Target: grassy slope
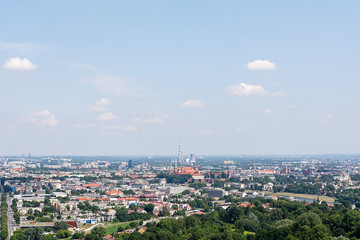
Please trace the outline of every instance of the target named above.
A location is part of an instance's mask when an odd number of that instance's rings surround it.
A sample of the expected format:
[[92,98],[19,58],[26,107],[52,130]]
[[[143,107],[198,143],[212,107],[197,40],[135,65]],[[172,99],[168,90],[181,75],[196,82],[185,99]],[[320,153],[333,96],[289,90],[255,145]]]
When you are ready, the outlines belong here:
[[118,227],[121,226],[124,228],[128,227],[128,225],[132,222],[140,222],[140,220],[137,220],[133,221],[118,223],[112,223],[108,225],[105,225],[104,227],[106,230],[106,234],[113,234],[111,233],[117,232]]

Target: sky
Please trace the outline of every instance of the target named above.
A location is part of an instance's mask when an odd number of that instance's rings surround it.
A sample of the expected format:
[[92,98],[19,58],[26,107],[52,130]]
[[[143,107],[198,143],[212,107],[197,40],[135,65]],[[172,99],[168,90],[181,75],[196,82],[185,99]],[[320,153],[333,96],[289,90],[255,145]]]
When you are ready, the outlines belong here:
[[19,0],[15,1],[0,1],[0,155],[32,154],[37,155],[55,154],[94,155],[177,155],[179,138],[184,154],[230,155],[359,153],[360,131],[360,75],[359,71],[360,39],[360,2],[356,0],[342,1],[265,1],[258,0],[230,1],[110,1],[74,0],[34,1]]

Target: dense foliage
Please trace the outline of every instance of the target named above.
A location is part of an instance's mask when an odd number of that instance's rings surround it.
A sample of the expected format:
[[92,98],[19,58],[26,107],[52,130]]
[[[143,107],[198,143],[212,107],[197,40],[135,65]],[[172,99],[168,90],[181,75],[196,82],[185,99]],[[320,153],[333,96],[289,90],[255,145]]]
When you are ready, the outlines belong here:
[[191,177],[191,175],[172,175],[164,172],[157,174],[157,178],[165,178],[167,182],[167,183],[171,183],[182,184],[187,182]]
[[1,196],[1,225],[0,238],[3,239],[7,239],[8,237],[8,210],[7,197],[5,193],[4,192]]
[[[149,224],[146,232],[142,234],[135,232],[131,234],[122,234],[115,237],[118,239],[131,240],[133,239],[142,240],[153,240],[157,239],[166,240],[179,239],[194,240],[198,239],[211,240],[219,239],[230,240],[251,239],[264,240],[287,239],[299,239],[303,240],[312,239],[344,239],[348,238],[355,239],[360,238],[360,212],[356,210],[345,209],[336,204],[331,208],[324,202],[320,204],[316,202],[309,205],[301,202],[282,200],[277,201],[256,199],[254,202],[255,207],[239,207],[233,205],[226,209],[218,208],[208,214],[187,217],[176,220],[172,219],[166,219],[156,223]],[[267,201],[268,205],[264,205]]]

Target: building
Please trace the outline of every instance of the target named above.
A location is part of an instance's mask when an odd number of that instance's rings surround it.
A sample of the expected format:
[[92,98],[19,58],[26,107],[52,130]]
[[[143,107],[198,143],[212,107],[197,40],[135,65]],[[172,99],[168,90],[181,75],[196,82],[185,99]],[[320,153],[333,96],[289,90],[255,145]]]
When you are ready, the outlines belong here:
[[195,163],[196,161],[195,154],[193,153],[191,154],[190,155],[190,161],[191,163]]
[[198,174],[199,172],[197,164],[196,166],[195,164],[194,168],[190,167],[186,167],[172,168],[172,171],[171,169],[170,174],[181,175],[191,175]]
[[222,190],[218,190],[212,189],[214,190],[209,190],[208,193],[208,197],[217,198],[222,198],[225,194],[226,193]]

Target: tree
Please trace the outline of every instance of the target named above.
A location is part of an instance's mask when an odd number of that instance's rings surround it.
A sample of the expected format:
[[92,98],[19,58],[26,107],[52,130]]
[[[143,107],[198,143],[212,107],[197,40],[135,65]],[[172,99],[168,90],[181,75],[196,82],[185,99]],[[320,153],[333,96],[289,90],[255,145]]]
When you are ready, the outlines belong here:
[[101,239],[105,236],[106,232],[105,228],[97,226],[98,227],[96,227],[91,230],[91,234],[95,236],[96,237],[98,238],[96,239]]
[[44,235],[44,236],[43,240],[57,240],[57,238],[52,234],[48,234]]
[[72,239],[82,239],[84,234],[81,232],[77,232],[73,234]]
[[149,213],[152,213],[154,209],[154,205],[152,204],[147,204],[149,205],[145,205],[144,210]]
[[48,196],[46,196],[44,200],[44,204],[46,205],[50,204],[50,197]]
[[34,227],[36,228],[30,228],[26,229],[26,235],[28,239],[35,240],[42,240],[43,234],[44,232],[43,228],[39,227]]
[[68,226],[66,222],[60,221],[62,222],[55,222],[54,224],[54,228],[56,231],[61,230],[68,230]]
[[298,224],[301,226],[308,226],[313,227],[319,224],[322,224],[322,221],[319,215],[313,212],[306,212],[308,213],[301,214],[297,219]]
[[8,230],[2,230],[1,229],[0,234],[1,239],[7,239],[8,235]]
[[190,190],[184,190],[181,194],[183,195],[187,195],[190,194]]
[[56,237],[59,239],[67,238],[70,237],[71,234],[70,233],[68,230],[60,230],[56,233]]
[[3,187],[4,191],[4,192],[8,192],[12,191],[12,188],[8,185],[6,185]]
[[138,209],[137,208],[137,206],[136,205],[132,203],[131,205],[130,203],[129,209],[134,210]]
[[132,222],[128,225],[130,225],[130,227],[135,228],[139,225],[138,224],[137,222]]
[[15,212],[14,214],[14,218],[17,224],[20,224],[20,213],[19,212]]
[[162,217],[166,216],[170,216],[170,212],[169,211],[166,207],[167,206],[163,206],[162,210],[160,211],[158,216]]

